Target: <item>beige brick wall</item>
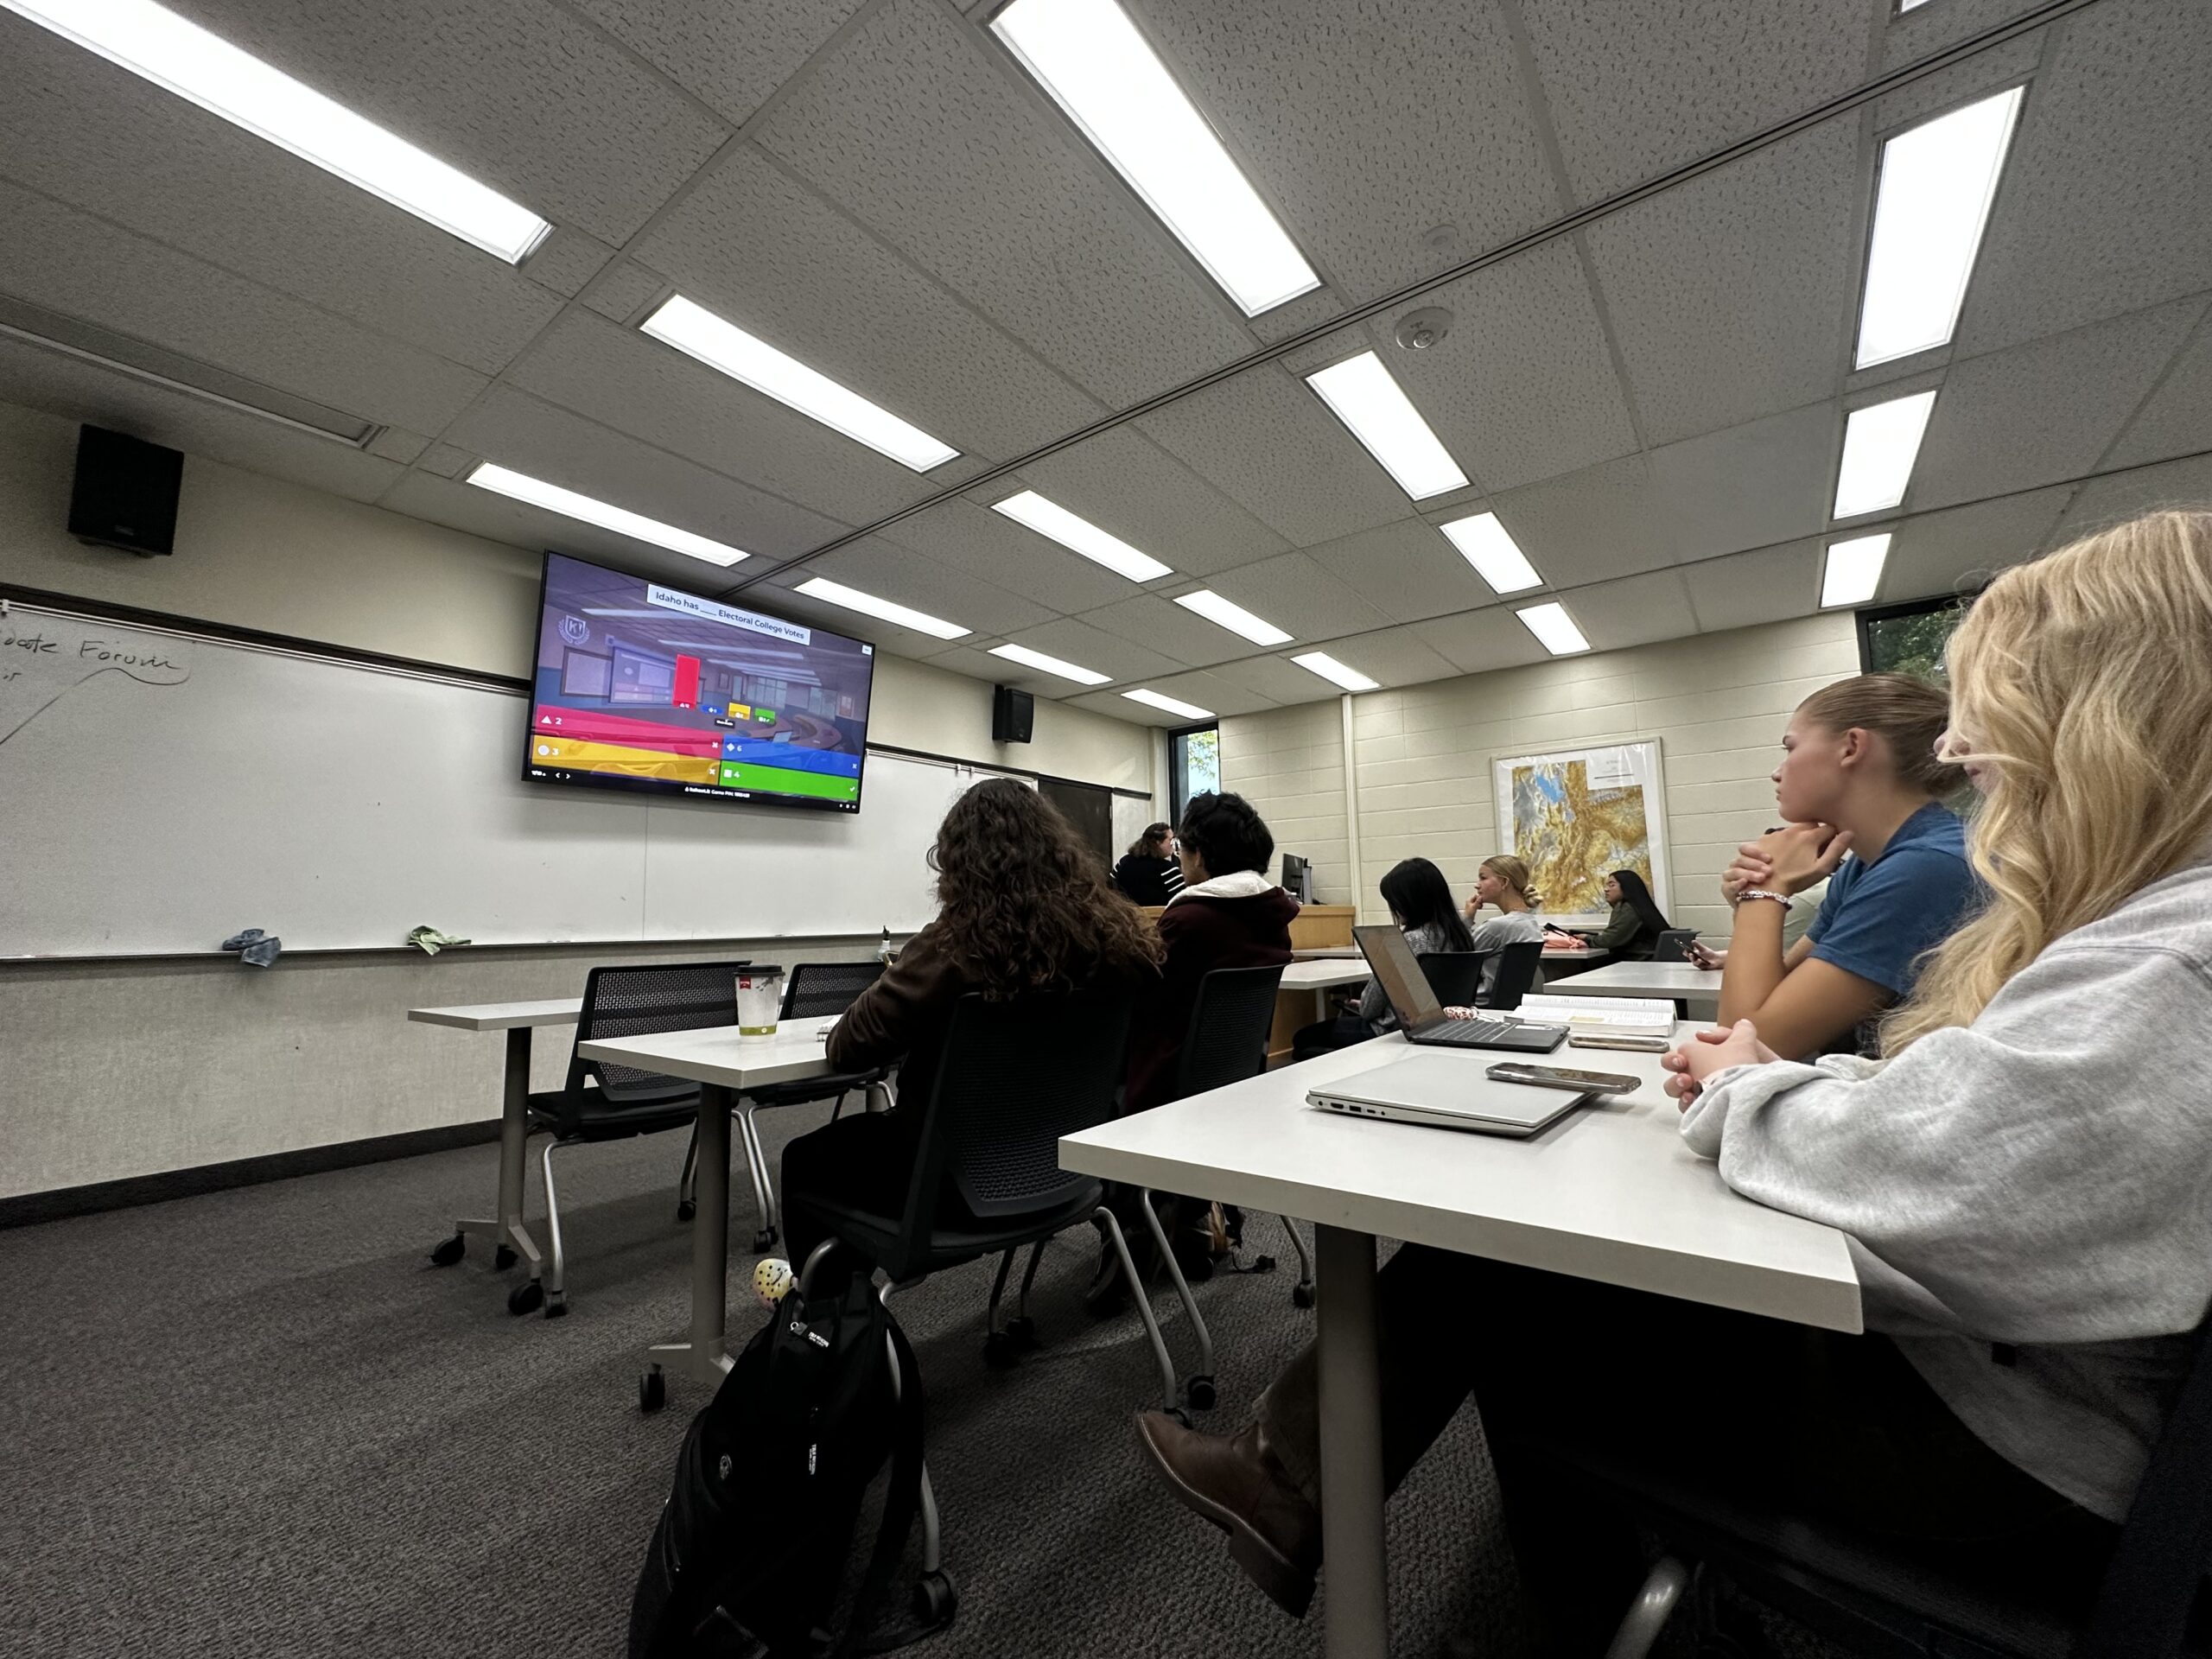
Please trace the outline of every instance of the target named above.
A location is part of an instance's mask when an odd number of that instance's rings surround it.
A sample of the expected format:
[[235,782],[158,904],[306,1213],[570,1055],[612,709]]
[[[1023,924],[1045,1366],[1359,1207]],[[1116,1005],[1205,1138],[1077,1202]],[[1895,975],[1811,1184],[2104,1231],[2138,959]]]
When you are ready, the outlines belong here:
[[1384,918],[1375,884],[1395,861],[1417,855],[1434,859],[1461,894],[1471,891],[1480,860],[1498,849],[1490,777],[1493,758],[1553,747],[1657,738],[1666,779],[1672,922],[1725,936],[1729,918],[1718,897],[1717,878],[1738,844],[1773,822],[1772,770],[1789,712],[1815,689],[1859,671],[1852,616],[1839,613],[1749,629],[1543,663],[1355,697],[1355,756],[1363,863],[1355,894],[1346,854],[1339,707],[1329,702],[1222,721],[1224,785],[1252,798],[1284,847],[1316,859],[1319,899],[1358,902],[1370,919]]

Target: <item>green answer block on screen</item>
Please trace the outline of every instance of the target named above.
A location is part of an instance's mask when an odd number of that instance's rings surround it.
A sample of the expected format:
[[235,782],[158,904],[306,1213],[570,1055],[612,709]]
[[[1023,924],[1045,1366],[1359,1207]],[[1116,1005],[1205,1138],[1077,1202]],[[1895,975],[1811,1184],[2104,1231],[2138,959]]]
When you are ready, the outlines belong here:
[[720,779],[721,786],[847,801],[857,800],[858,779],[855,778],[749,763],[722,762]]

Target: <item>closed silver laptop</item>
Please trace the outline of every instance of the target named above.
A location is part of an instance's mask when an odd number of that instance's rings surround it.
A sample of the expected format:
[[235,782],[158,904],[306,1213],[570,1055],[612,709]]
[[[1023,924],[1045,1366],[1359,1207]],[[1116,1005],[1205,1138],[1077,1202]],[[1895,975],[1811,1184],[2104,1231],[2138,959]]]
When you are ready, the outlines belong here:
[[1432,1052],[1410,1054],[1313,1088],[1306,1098],[1317,1109],[1351,1116],[1417,1123],[1514,1137],[1530,1136],[1596,1096],[1495,1080],[1485,1076],[1482,1063],[1468,1056]]

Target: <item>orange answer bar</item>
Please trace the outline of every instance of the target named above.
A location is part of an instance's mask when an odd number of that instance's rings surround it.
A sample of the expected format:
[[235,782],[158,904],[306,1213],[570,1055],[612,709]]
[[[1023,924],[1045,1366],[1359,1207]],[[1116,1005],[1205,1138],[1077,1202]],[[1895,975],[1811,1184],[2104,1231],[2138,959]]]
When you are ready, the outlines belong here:
[[539,765],[701,784],[716,784],[719,775],[718,761],[713,757],[694,757],[628,747],[532,734],[531,760]]

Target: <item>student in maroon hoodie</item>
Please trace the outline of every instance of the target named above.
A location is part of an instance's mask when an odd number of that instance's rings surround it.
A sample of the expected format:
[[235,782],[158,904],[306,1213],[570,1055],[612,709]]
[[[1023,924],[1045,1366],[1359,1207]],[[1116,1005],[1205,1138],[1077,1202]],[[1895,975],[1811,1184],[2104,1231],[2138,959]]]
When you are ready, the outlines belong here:
[[[1166,951],[1158,990],[1141,1007],[1132,1035],[1124,1110],[1142,1111],[1173,1099],[1176,1071],[1203,976],[1211,969],[1288,963],[1292,959],[1288,925],[1299,903],[1265,874],[1274,852],[1273,836],[1255,810],[1238,795],[1205,793],[1188,803],[1173,848],[1186,884],[1170,899],[1157,925]],[[1211,1206],[1198,1200],[1176,1202],[1173,1247],[1188,1277],[1210,1275],[1211,1256],[1203,1221]],[[1094,1314],[1109,1313],[1127,1298],[1116,1257],[1103,1248],[1099,1269],[1086,1300]],[[1137,1225],[1130,1232],[1142,1254],[1149,1230]],[[1119,1210],[1135,1197],[1117,1191],[1112,1200]]]

